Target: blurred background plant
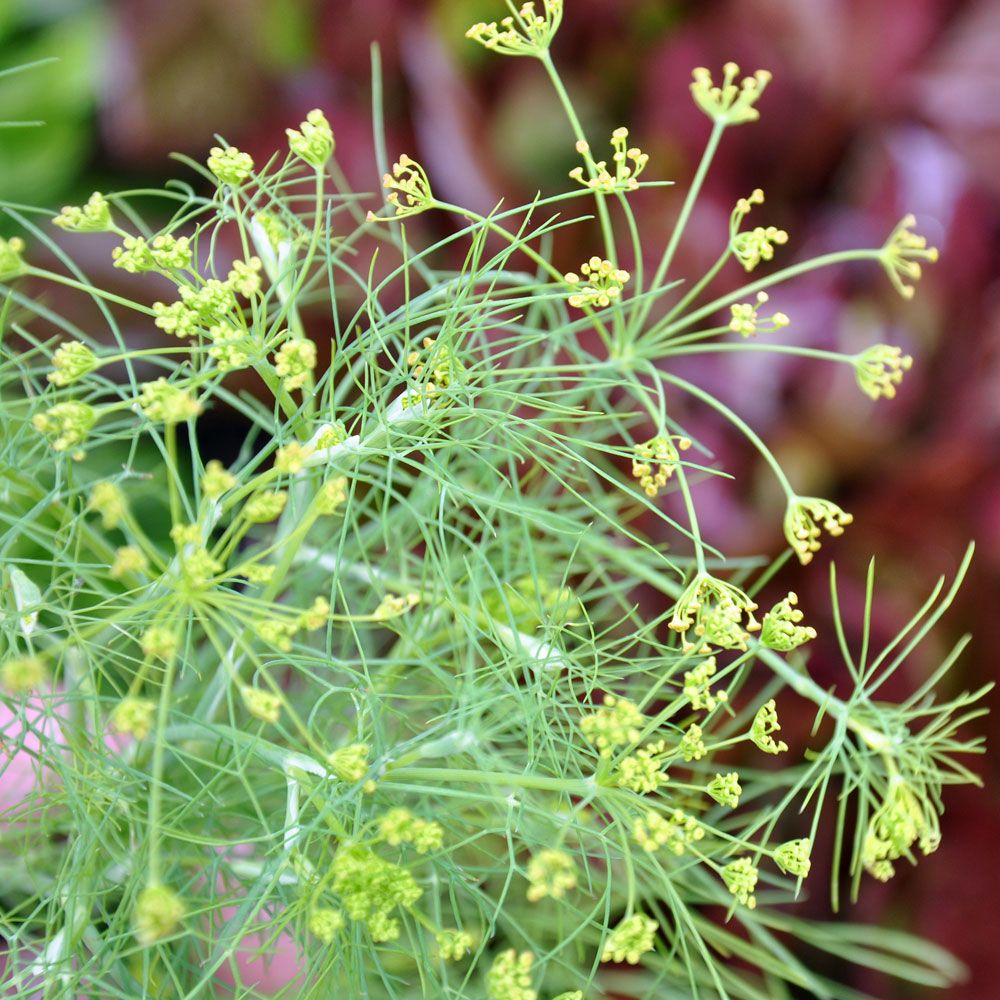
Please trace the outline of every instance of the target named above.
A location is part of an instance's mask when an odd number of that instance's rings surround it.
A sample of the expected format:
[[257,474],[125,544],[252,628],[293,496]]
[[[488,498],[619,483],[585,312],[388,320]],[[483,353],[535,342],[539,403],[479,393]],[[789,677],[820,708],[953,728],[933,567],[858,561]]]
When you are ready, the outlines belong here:
[[[698,358],[700,385],[724,387],[726,399],[762,432],[804,493],[837,497],[855,516],[855,526],[831,549],[841,567],[841,597],[847,620],[859,620],[868,555],[879,552],[880,607],[873,641],[893,637],[938,574],[951,571],[970,536],[980,543],[969,579],[943,629],[887,683],[886,697],[904,697],[945,654],[948,641],[968,626],[977,639],[948,680],[956,691],[992,680],[1000,626],[994,603],[1000,588],[1000,195],[1000,66],[1000,7],[989,0],[914,0],[906,5],[788,0],[715,0],[700,2],[574,0],[554,48],[588,133],[598,137],[627,121],[636,141],[683,193],[705,142],[705,117],[684,97],[691,67],[726,62],[769,67],[780,84],[769,91],[767,112],[754,130],[737,130],[717,156],[678,259],[686,269],[710,266],[731,207],[751,180],[766,185],[771,221],[790,230],[795,254],[880,241],[907,210],[943,257],[922,282],[919,305],[900,304],[877,269],[823,271],[806,276],[771,305],[810,320],[797,331],[802,345],[851,352],[868,343],[898,343],[916,360],[893,405],[858,402],[852,374],[795,357]],[[55,56],[57,61],[0,78],[0,121],[45,121],[44,126],[0,131],[0,198],[31,204],[81,203],[95,189],[162,182],[171,151],[202,158],[217,134],[262,159],[283,140],[285,126],[318,105],[335,125],[343,168],[358,191],[378,189],[371,136],[370,39],[381,46],[389,148],[410,150],[428,167],[440,198],[486,212],[502,197],[520,204],[541,188],[563,188],[574,157],[554,95],[532,60],[499,60],[463,39],[468,24],[495,16],[495,0],[190,0],[99,3],[88,0],[0,2],[0,70]],[[853,918],[908,926],[953,950],[973,971],[949,996],[982,998],[1000,976],[990,909],[1000,887],[993,851],[1000,832],[999,784],[992,779],[985,794],[958,788],[948,798],[947,832],[934,863],[903,869],[888,886],[866,883]],[[699,485],[699,514],[705,534],[733,556],[778,547],[772,486],[755,455],[703,411],[683,415],[737,480],[714,479]],[[820,634],[812,652],[811,671],[822,686],[841,675],[832,624],[823,620],[825,572],[790,577]],[[660,224],[664,243],[680,204],[668,190],[637,202],[648,235]],[[855,985],[887,998],[919,996],[919,990],[860,972]],[[95,281],[115,287],[111,263],[99,249],[86,264]],[[579,263],[575,245],[558,248],[554,259],[568,270]],[[796,720],[784,709],[783,727],[807,731],[812,714]],[[996,714],[982,725],[996,740]],[[661,248],[648,240],[654,264]]]

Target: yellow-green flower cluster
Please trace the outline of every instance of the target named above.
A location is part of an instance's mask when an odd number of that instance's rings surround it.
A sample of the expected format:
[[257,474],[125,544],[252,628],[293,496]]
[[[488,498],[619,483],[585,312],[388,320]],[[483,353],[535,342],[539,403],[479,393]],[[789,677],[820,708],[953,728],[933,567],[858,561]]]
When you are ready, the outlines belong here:
[[317,362],[317,346],[310,340],[302,338],[291,338],[284,341],[277,351],[274,357],[275,372],[281,380],[284,388],[290,392],[302,388],[310,378]]
[[340,848],[331,867],[333,889],[339,896],[345,912],[351,919],[365,924],[374,941],[383,942],[398,939],[401,925],[390,913],[397,908],[410,908],[421,898],[422,891],[409,871],[401,866],[382,859],[367,847]]
[[57,347],[52,357],[53,371],[47,374],[47,380],[56,386],[63,387],[73,384],[94,370],[98,365],[98,359],[92,350],[84,343],[77,341],[70,341]]
[[83,206],[65,206],[60,210],[60,214],[52,220],[53,224],[66,230],[81,233],[106,232],[115,229],[111,214],[110,205],[100,192],[94,192]]
[[188,237],[175,237],[169,234],[161,234],[148,241],[144,237],[126,236],[121,246],[112,251],[114,266],[133,274],[159,270],[182,270],[190,268],[192,261],[192,251]]
[[310,912],[307,925],[310,932],[319,940],[325,944],[332,944],[345,923],[344,915],[338,910],[331,907],[314,907]]
[[704,829],[696,818],[676,808],[669,816],[665,816],[654,810],[649,810],[634,824],[632,832],[633,838],[645,851],[652,853],[664,847],[678,857],[683,855],[689,846],[702,840],[705,835]]
[[237,483],[236,477],[226,469],[220,461],[213,459],[206,464],[201,480],[201,494],[211,500],[217,500]]
[[763,318],[759,317],[759,309],[770,300],[768,294],[762,291],[757,294],[754,303],[743,303],[731,305],[731,320],[728,329],[746,338],[756,335],[757,331],[770,332],[789,326],[790,321],[788,316],[781,312],[776,312],[772,316]]
[[247,500],[242,509],[242,516],[251,523],[265,523],[275,520],[282,512],[287,502],[287,493],[282,491],[259,491]]
[[420,595],[414,592],[401,596],[390,593],[383,597],[371,616],[374,621],[384,621],[399,617],[417,605],[420,600]]
[[28,269],[22,255],[25,245],[23,240],[17,237],[7,239],[0,237],[0,281],[6,282],[22,274]]
[[729,892],[742,904],[752,911],[756,906],[756,898],[754,894],[759,875],[757,867],[748,858],[744,857],[727,864],[721,871],[722,878]]
[[563,0],[541,0],[541,12],[537,12],[535,2],[524,2],[515,15],[502,18],[500,22],[476,23],[467,30],[466,37],[479,43],[489,49],[503,55],[542,57],[547,51],[562,19],[563,11]]
[[471,952],[475,946],[475,939],[471,933],[454,929],[444,929],[436,933],[435,939],[441,959],[448,961],[458,961]]
[[611,141],[613,152],[614,174],[609,172],[606,161],[591,162],[589,155],[589,145],[582,139],[577,144],[577,151],[586,158],[592,169],[592,176],[585,176],[583,167],[577,167],[570,171],[569,176],[585,187],[608,194],[623,193],[636,190],[639,186],[637,178],[647,166],[649,156],[636,147],[629,147],[627,143],[629,133],[627,128],[621,127],[612,132]]
[[108,572],[111,578],[117,580],[131,574],[145,572],[148,567],[148,561],[142,551],[133,546],[124,546],[116,549],[115,556]]
[[443,843],[443,829],[437,822],[422,819],[413,815],[409,810],[400,807],[391,809],[380,817],[378,823],[380,836],[387,843],[393,846],[398,846],[404,843],[412,844],[416,851],[421,854],[440,849]]
[[125,495],[116,483],[106,480],[95,483],[89,495],[86,509],[100,514],[102,526],[109,530],[117,528],[127,512],[127,503]]
[[763,618],[760,639],[763,645],[779,651],[787,652],[815,638],[818,632],[812,627],[799,624],[803,619],[803,612],[796,607],[798,599],[794,592],[789,592],[787,597],[774,606]]
[[737,772],[730,772],[724,775],[716,773],[706,786],[706,793],[719,804],[732,808],[737,808],[742,790]]
[[703,729],[695,723],[688,727],[678,745],[678,750],[685,761],[700,760],[707,752],[707,748],[703,738]]
[[681,436],[674,438],[662,434],[644,443],[635,445],[631,471],[633,477],[639,480],[640,486],[649,498],[657,496],[659,490],[665,486],[680,463],[679,450],[686,450],[691,447],[692,442],[688,438]]
[[153,382],[144,384],[137,405],[141,412],[151,421],[172,424],[180,423],[196,418],[201,412],[201,406],[197,399],[184,388],[170,382],[166,378],[162,377]]
[[147,947],[167,937],[173,933],[185,916],[186,908],[177,893],[165,885],[148,885],[137,898],[133,912],[133,921],[136,937],[141,946]]
[[190,594],[205,590],[212,584],[214,577],[222,571],[223,567],[204,547],[197,546],[188,551],[183,552],[179,559],[180,571],[186,592]]
[[312,109],[297,129],[286,129],[290,151],[307,163],[316,168],[321,168],[335,151],[335,140],[330,124],[320,109]]
[[912,368],[913,360],[911,356],[902,354],[902,350],[897,346],[879,344],[871,347],[857,355],[854,362],[855,376],[860,389],[873,400],[884,398],[893,399],[896,394],[896,388],[902,381],[905,372]]
[[112,711],[110,717],[110,724],[116,732],[126,734],[137,740],[145,739],[152,729],[156,706],[151,700],[133,696],[126,696]]
[[862,861],[867,871],[880,881],[886,881],[895,874],[892,862],[902,857],[910,857],[915,843],[924,854],[931,854],[940,844],[940,831],[937,816],[933,809],[922,804],[908,783],[897,775],[892,777],[882,804],[870,817],[862,849]]
[[423,351],[412,350],[407,357],[407,362],[414,377],[424,380],[426,396],[433,397],[439,388],[447,388],[460,378],[466,369],[455,353],[446,345],[438,345],[434,338],[426,337],[422,343]]
[[719,703],[727,701],[728,695],[724,689],[715,690],[714,694],[711,690],[711,680],[715,673],[717,665],[715,657],[708,657],[690,671],[685,672],[683,692],[689,702],[692,709],[710,711],[715,709]]
[[725,125],[735,125],[759,120],[759,112],[755,106],[771,78],[771,72],[759,69],[751,77],[745,77],[738,86],[736,82],[740,72],[739,66],[732,61],[723,66],[723,80],[719,86],[714,85],[711,72],[702,66],[693,70],[693,82],[689,86],[696,105],[715,122]]
[[179,643],[179,639],[175,631],[165,626],[153,626],[145,631],[140,639],[140,647],[147,658],[167,661],[176,653]]
[[666,773],[662,771],[662,760],[667,744],[663,741],[656,741],[645,746],[625,757],[619,762],[617,773],[617,785],[640,794],[646,794],[654,792],[668,780]]
[[783,843],[776,848],[774,854],[774,861],[783,872],[799,878],[807,877],[811,868],[811,841],[806,838],[793,840]]
[[731,248],[733,253],[747,272],[751,272],[763,261],[769,261],[774,258],[775,246],[785,244],[788,240],[788,232],[773,226],[758,226],[751,230],[737,233],[731,240]]
[[328,764],[332,772],[343,781],[353,783],[359,782],[367,775],[370,765],[369,761],[370,747],[363,743],[353,743],[337,749],[328,756]]
[[[434,200],[429,180],[425,170],[419,163],[406,154],[402,154],[393,165],[391,173],[383,174],[383,188],[389,191],[386,197],[387,202],[394,208],[396,217],[405,217],[417,214],[432,206]],[[369,214],[369,222],[376,216]]]
[[758,606],[740,589],[707,573],[699,573],[682,593],[675,607],[668,627],[680,634],[685,651],[696,649],[709,653],[713,645],[729,649],[746,649],[749,634],[760,627],[752,615]]
[[615,266],[611,261],[594,256],[580,266],[581,276],[571,272],[564,274],[564,281],[575,289],[568,299],[569,305],[575,308],[593,307],[604,308],[619,298],[625,285],[630,279],[629,273]]
[[208,170],[222,183],[233,187],[237,187],[244,183],[251,175],[254,169],[254,161],[250,155],[232,146],[224,147],[213,147],[210,151],[207,161]]
[[640,740],[641,728],[646,720],[634,702],[608,694],[604,698],[602,707],[591,713],[584,716],[580,721],[580,727],[584,736],[592,745],[596,746],[603,757],[609,757],[616,747],[633,744]]
[[788,750],[787,744],[782,741],[775,741],[772,734],[779,731],[781,727],[778,721],[775,699],[770,699],[757,712],[751,726],[750,739],[763,752],[775,755]]
[[258,720],[273,724],[278,722],[280,718],[282,703],[280,698],[273,693],[247,685],[240,687],[240,695],[244,705],[250,715]]
[[654,949],[655,936],[659,929],[657,922],[644,914],[634,914],[623,919],[609,935],[604,944],[601,961],[626,962],[633,965],[638,964],[642,955]]
[[527,878],[529,885],[526,894],[529,901],[536,902],[547,897],[560,899],[577,885],[577,868],[572,858],[564,851],[553,849],[544,849],[533,855],[527,867]]
[[33,655],[8,658],[0,668],[0,686],[8,692],[16,694],[31,692],[41,687],[48,678],[48,670],[44,662],[40,657]]
[[518,954],[513,948],[499,954],[494,961],[486,977],[487,994],[490,1000],[537,1000],[537,992],[531,988],[531,971],[535,955],[527,951]]
[[34,415],[32,422],[34,429],[49,437],[51,446],[55,452],[63,452],[83,444],[97,420],[97,412],[89,404],[75,400],[69,400],[55,405],[45,412]]
[[820,539],[823,529],[834,538],[842,535],[845,527],[852,523],[853,517],[831,501],[815,497],[789,497],[783,526],[786,539],[803,565],[808,564],[821,546]]
[[932,263],[938,261],[938,252],[936,248],[927,246],[927,239],[911,231],[916,224],[914,215],[906,215],[892,232],[881,250],[879,258],[891,282],[902,297],[910,300],[915,293],[914,283],[922,276],[921,260]]

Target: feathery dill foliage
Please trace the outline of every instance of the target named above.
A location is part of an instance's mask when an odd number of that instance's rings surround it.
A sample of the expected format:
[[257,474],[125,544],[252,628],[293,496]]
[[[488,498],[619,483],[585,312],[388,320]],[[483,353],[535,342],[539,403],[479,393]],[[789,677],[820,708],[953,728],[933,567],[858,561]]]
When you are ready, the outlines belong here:
[[[707,287],[732,257],[749,273],[782,253],[786,232],[745,221],[764,199],[758,189],[737,204],[717,264],[702,278],[675,275],[672,258],[724,130],[753,121],[769,75],[695,70],[692,95],[713,123],[707,150],[654,273],[620,268],[623,245],[641,262],[641,237],[628,198],[656,167],[616,129],[609,161],[594,159],[548,53],[562,14],[561,0],[545,0],[468,33],[490,49],[537,58],[563,100],[581,161],[573,190],[485,216],[439,201],[422,166],[403,154],[385,174],[386,209],[343,189],[331,128],[319,110],[289,134],[289,152],[262,165],[224,145],[194,168],[217,185],[209,198],[185,186],[95,196],[54,219],[68,233],[115,233],[116,290],[94,285],[70,254],[77,235],[54,242],[40,213],[6,206],[18,234],[1,242],[5,598],[2,705],[19,720],[4,729],[3,769],[38,770],[34,791],[9,808],[0,835],[2,922],[11,994],[202,997],[220,991],[241,947],[266,954],[293,938],[301,967],[283,996],[556,998],[659,997],[859,996],[809,967],[816,951],[941,986],[961,972],[949,956],[894,931],[801,919],[794,908],[822,822],[836,816],[833,906],[846,863],[855,893],[865,870],[880,879],[938,845],[943,785],[976,780],[956,758],[981,747],[957,734],[981,692],[939,704],[933,691],[961,647],[902,705],[878,701],[879,690],[949,605],[941,584],[904,632],[877,656],[868,644],[872,578],[860,651],[841,643],[850,682],[835,696],[810,680],[800,647],[815,636],[792,594],[765,612],[752,597],[771,574],[726,561],[698,531],[696,482],[718,472],[705,446],[675,421],[672,402],[688,395],[734,424],[770,464],[787,497],[787,542],[803,563],[851,518],[831,501],[798,495],[759,436],[720,400],[671,371],[670,357],[719,350],[774,350],[851,364],[866,395],[891,396],[910,360],[885,345],[849,356],[794,347],[787,316],[766,313],[767,288],[814,268],[862,259],[880,264],[906,297],[930,251],[906,219],[883,247],[836,253],[753,276],[740,291],[712,298]],[[596,211],[601,240],[574,274],[562,274],[546,256],[551,234]],[[774,698],[783,688],[816,705],[817,731],[809,746],[785,744]],[[250,428],[235,460],[224,466],[201,427],[208,412],[235,411]],[[453,234],[428,246],[411,245],[403,219],[427,211],[461,220]],[[51,309],[47,284],[78,290],[102,319],[83,327]],[[661,594],[663,613],[651,618],[635,604],[640,585]],[[721,752],[740,745],[760,763],[737,772]],[[234,388],[233,372],[261,382],[270,401]],[[686,516],[675,521],[661,504],[677,490]],[[129,283],[158,290],[159,301],[128,298]],[[306,310],[328,341],[317,346],[304,333]],[[377,263],[363,241],[382,240]]]

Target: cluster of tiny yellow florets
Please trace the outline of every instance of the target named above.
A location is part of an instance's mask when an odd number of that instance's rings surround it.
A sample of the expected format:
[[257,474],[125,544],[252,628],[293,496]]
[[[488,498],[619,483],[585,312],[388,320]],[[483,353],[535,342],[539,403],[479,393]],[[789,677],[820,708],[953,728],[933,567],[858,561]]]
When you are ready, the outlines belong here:
[[789,498],[784,521],[784,533],[787,541],[803,565],[808,564],[821,546],[820,539],[823,529],[834,538],[843,534],[844,528],[852,523],[853,517],[831,501],[815,497],[802,497],[794,496]]
[[656,496],[669,480],[680,463],[680,450],[686,450],[691,447],[692,442],[686,437],[671,438],[665,435],[660,435],[646,442],[635,445],[631,474],[637,479],[644,492],[651,498]]
[[443,929],[436,934],[435,938],[441,958],[447,961],[459,961],[475,947],[475,938],[471,933],[454,929]]
[[187,909],[176,892],[165,885],[155,884],[147,887],[138,895],[133,912],[133,922],[137,939],[142,946],[147,947],[167,937],[175,931],[185,915]]
[[110,205],[100,192],[94,192],[83,206],[65,206],[60,210],[60,214],[52,220],[53,224],[68,231],[83,233],[111,231],[115,228],[112,219]]
[[788,750],[787,744],[783,741],[774,741],[773,733],[780,731],[781,727],[778,721],[775,699],[770,699],[757,712],[751,726],[750,739],[762,752],[775,755]]
[[711,683],[717,667],[715,657],[708,657],[691,670],[684,673],[684,683],[683,692],[693,710],[714,710],[719,703],[727,701],[728,695],[724,689],[719,689],[714,692],[711,691]]
[[499,22],[480,22],[473,25],[466,31],[466,37],[478,42],[487,48],[500,54],[516,56],[542,56],[547,50],[561,22],[563,11],[563,0],[541,0],[541,12],[537,12],[535,2],[524,2],[515,15],[502,18]]
[[290,392],[302,388],[310,378],[317,362],[317,349],[313,341],[302,338],[290,338],[281,345],[274,357],[274,368],[285,389]]
[[570,171],[569,176],[587,188],[608,194],[623,193],[636,190],[639,186],[638,177],[646,167],[649,157],[637,147],[629,147],[627,142],[629,134],[628,129],[621,127],[612,132],[611,143],[613,150],[612,161],[614,165],[614,175],[609,171],[606,160],[594,161],[590,158],[589,145],[585,140],[579,140],[576,146],[577,151],[586,158],[589,170],[589,176],[584,174],[584,168],[578,166]]
[[[389,191],[386,200],[395,210],[395,217],[403,217],[413,215],[430,208],[434,201],[428,176],[422,166],[405,153],[393,165],[391,173],[386,173],[383,177],[383,187]],[[369,215],[369,222],[376,217]]]
[[633,965],[638,964],[642,955],[653,950],[655,936],[659,929],[657,922],[648,916],[641,914],[634,914],[623,919],[611,932],[605,942],[600,961],[626,962]]
[[398,918],[389,915],[398,908],[408,909],[418,901],[423,893],[413,876],[406,868],[381,858],[372,849],[361,847],[345,847],[338,851],[331,866],[332,888],[340,898],[344,911],[352,920],[364,923],[375,943],[398,939],[401,930]]
[[749,634],[760,627],[752,615],[758,606],[739,588],[705,573],[699,573],[679,597],[669,624],[670,629],[680,633],[684,650],[698,649],[708,652],[713,645],[725,648],[746,649]]
[[629,700],[611,695],[606,695],[603,700],[603,706],[581,719],[580,726],[585,738],[600,751],[601,756],[607,757],[617,747],[636,743],[640,738],[645,718],[635,704]]
[[308,921],[308,929],[317,939],[326,944],[331,944],[345,925],[345,919],[342,912],[331,907],[322,906],[311,909]]
[[857,382],[862,391],[873,400],[883,398],[895,398],[896,388],[902,381],[905,372],[910,370],[914,361],[911,356],[902,354],[901,347],[883,344],[877,344],[858,354],[854,362],[855,373]]
[[114,266],[133,274],[154,271],[186,270],[192,266],[193,252],[188,237],[175,237],[169,234],[160,234],[147,241],[144,237],[126,236],[121,246],[114,249],[112,255]]
[[[738,200],[730,218],[730,249],[747,272],[754,270],[760,262],[773,259],[775,246],[787,243],[788,233],[773,226],[760,226],[741,232],[742,222],[755,206],[764,203],[764,192],[756,188],[749,197]],[[747,336],[755,331],[757,320],[755,307],[745,305],[733,310],[733,321],[730,328]],[[787,317],[779,313],[769,321],[775,329],[788,324]],[[762,299],[758,295],[758,305],[768,300],[766,296]]]
[[44,662],[40,657],[33,655],[9,657],[0,667],[0,686],[9,693],[19,694],[34,691],[41,687],[49,677],[49,671]]
[[133,546],[123,546],[115,549],[115,557],[110,567],[109,572],[110,577],[117,580],[132,574],[145,572],[148,567],[148,560],[141,550]]
[[363,743],[353,743],[340,748],[329,755],[327,761],[332,772],[343,781],[353,783],[360,781],[367,775],[370,765],[369,761],[370,747]]
[[628,272],[617,267],[608,260],[594,256],[580,266],[581,276],[573,272],[565,273],[564,280],[574,289],[568,300],[570,307],[581,308],[587,306],[604,308],[620,297],[622,290],[631,277]]
[[536,902],[547,897],[559,900],[577,885],[577,870],[574,861],[566,852],[555,849],[545,849],[534,854],[529,862],[526,875],[529,885],[526,894],[529,901]]
[[812,627],[799,624],[803,619],[803,612],[796,607],[798,599],[794,592],[789,592],[787,597],[774,606],[763,618],[760,639],[763,645],[776,650],[787,652],[815,638],[818,632]]
[[391,809],[379,818],[379,832],[382,839],[393,847],[403,844],[411,844],[417,852],[421,854],[440,849],[443,843],[443,828],[436,822],[419,818],[405,808],[400,807]]
[[723,66],[723,79],[720,85],[714,85],[711,72],[706,68],[700,67],[692,71],[693,79],[690,89],[697,106],[715,122],[725,125],[735,125],[759,120],[759,113],[755,106],[771,78],[771,72],[759,69],[751,76],[745,77],[738,86],[736,82],[740,72],[739,66],[732,61]]
[[665,741],[656,741],[645,746],[623,758],[618,765],[616,778],[618,786],[626,788],[639,794],[646,794],[654,792],[669,780],[666,773],[662,769],[663,761],[667,748]]
[[27,269],[27,265],[23,259],[22,254],[25,247],[24,241],[18,237],[7,239],[0,237],[0,281],[8,281],[24,273]]
[[115,731],[129,735],[138,740],[144,739],[151,732],[156,708],[155,703],[150,700],[134,696],[127,696],[115,707],[110,716],[110,724]]
[[781,312],[776,312],[769,317],[759,317],[759,309],[770,299],[766,292],[759,292],[756,296],[756,300],[752,303],[740,303],[730,306],[732,318],[729,325],[730,330],[746,338],[753,336],[758,332],[771,332],[788,326],[790,321],[787,315]]
[[747,858],[740,858],[724,866],[721,872],[722,878],[729,892],[742,904],[752,911],[756,906],[756,898],[754,894],[759,875],[757,867]]
[[213,147],[210,151],[207,161],[208,170],[222,183],[234,187],[241,185],[252,175],[254,164],[252,157],[248,154],[232,146],[224,147]]
[[702,840],[705,835],[705,830],[696,818],[679,809],[674,809],[667,817],[654,810],[649,810],[633,825],[632,834],[633,838],[645,851],[652,853],[664,847],[678,857],[683,855],[688,847]]
[[322,167],[334,152],[335,140],[330,124],[320,109],[312,109],[297,129],[286,129],[290,151],[308,164],[318,169]]
[[431,399],[437,395],[439,390],[448,388],[461,377],[465,369],[457,355],[447,344],[439,344],[435,338],[425,337],[422,342],[422,350],[411,350],[407,356],[406,360],[412,374],[417,379],[421,380],[424,397]]
[[774,861],[783,872],[799,878],[807,877],[811,868],[811,840],[803,838],[786,842],[778,846],[774,852]]
[[914,843],[925,854],[931,854],[940,844],[940,832],[937,816],[933,809],[922,805],[909,783],[895,775],[891,780],[883,802],[870,817],[862,849],[862,862],[870,874],[881,881],[886,881],[894,875],[894,861],[902,857],[910,857]]
[[882,249],[879,258],[890,280],[902,297],[911,299],[915,293],[914,283],[921,277],[922,271],[921,260],[932,263],[938,261],[938,252],[936,248],[927,246],[926,238],[911,231],[917,222],[913,215],[907,215],[900,222],[890,235]]
[[201,404],[188,390],[161,377],[153,382],[144,384],[137,405],[138,409],[151,421],[172,424],[184,422],[198,416],[201,411]]
[[261,721],[274,724],[278,722],[281,714],[282,702],[279,696],[271,692],[247,685],[240,687],[241,698],[246,709],[251,716]]
[[[54,451],[61,452],[76,448],[84,442],[97,420],[97,411],[87,403],[75,399],[56,404],[44,413],[35,414],[32,419],[34,429],[47,436]],[[74,451],[73,458],[82,458],[84,454],[80,451]]]
[[92,349],[80,341],[70,341],[59,346],[52,356],[53,371],[47,374],[47,380],[56,386],[64,387],[74,383],[94,370],[98,365],[98,360]]
[[706,786],[706,793],[719,804],[732,808],[737,808],[742,790],[737,772],[730,772],[724,775],[716,773]]

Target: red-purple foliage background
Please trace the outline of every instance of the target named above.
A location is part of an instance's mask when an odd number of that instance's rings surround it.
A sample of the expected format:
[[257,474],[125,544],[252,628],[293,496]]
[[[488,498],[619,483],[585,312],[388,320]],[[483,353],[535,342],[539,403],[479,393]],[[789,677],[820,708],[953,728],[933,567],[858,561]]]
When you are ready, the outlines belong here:
[[[679,273],[698,273],[716,258],[734,201],[759,185],[767,191],[767,220],[792,234],[783,261],[856,245],[877,246],[906,211],[943,255],[927,272],[912,303],[900,301],[877,266],[818,272],[774,297],[775,306],[791,315],[796,343],[851,350],[876,341],[901,344],[916,360],[896,400],[872,404],[857,392],[850,370],[773,355],[745,355],[698,363],[698,378],[760,430],[802,491],[834,497],[856,516],[850,531],[822,554],[836,557],[848,619],[858,611],[868,558],[878,555],[876,634],[889,639],[921,602],[938,574],[953,571],[970,537],[979,543],[971,578],[929,647],[905,665],[894,694],[914,685],[964,629],[976,639],[947,682],[954,691],[993,679],[1000,636],[1000,236],[1000,4],[986,0],[725,0],[683,3],[660,0],[571,0],[553,51],[594,145],[621,123],[651,157],[646,177],[678,182],[639,201],[646,252],[657,260],[710,128],[686,93],[692,67],[734,61],[774,71],[757,123],[727,133],[677,263]],[[500,0],[335,0],[327,3],[290,0],[133,0],[109,7],[99,60],[105,71],[96,110],[99,139],[76,193],[96,178],[166,175],[165,156],[175,149],[202,158],[216,134],[262,158],[284,143],[283,129],[320,105],[334,125],[341,163],[360,190],[377,190],[371,136],[369,40],[381,46],[390,155],[408,150],[427,166],[439,195],[484,211],[503,196],[510,205],[561,185],[574,161],[572,141],[544,75],[533,59],[500,59],[463,39],[467,24],[500,15]],[[910,927],[947,946],[971,967],[970,982],[949,992],[953,1000],[985,1000],[1000,981],[1000,948],[992,905],[1000,896],[1000,780],[989,756],[975,763],[988,787],[948,792],[943,844],[937,854],[883,887],[867,879],[854,918]],[[737,479],[699,486],[700,519],[707,538],[731,555],[775,550],[781,545],[779,497],[754,454],[702,412],[687,414]],[[811,665],[820,684],[833,685],[843,676],[831,637],[825,558],[791,579],[820,634]],[[886,998],[921,996],[919,991],[858,973],[854,983]],[[974,723],[999,743],[1000,713]],[[577,246],[556,247],[559,265],[577,266]]]

